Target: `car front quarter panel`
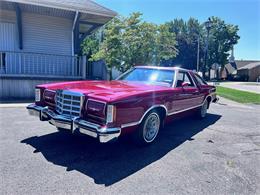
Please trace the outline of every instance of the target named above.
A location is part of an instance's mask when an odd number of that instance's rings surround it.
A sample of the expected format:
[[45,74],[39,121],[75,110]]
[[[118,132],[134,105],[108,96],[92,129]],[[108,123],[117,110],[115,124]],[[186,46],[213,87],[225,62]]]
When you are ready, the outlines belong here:
[[136,126],[140,124],[142,120],[146,113],[150,111],[152,109],[159,108],[159,107],[164,110],[165,110],[165,114],[166,116],[167,109],[165,105],[165,102],[167,98],[167,95],[164,95],[161,93],[152,92],[151,94],[144,96],[137,96],[130,99],[122,100],[122,101],[115,104],[116,108],[116,119],[115,126],[119,126],[123,128],[131,127],[132,126]]

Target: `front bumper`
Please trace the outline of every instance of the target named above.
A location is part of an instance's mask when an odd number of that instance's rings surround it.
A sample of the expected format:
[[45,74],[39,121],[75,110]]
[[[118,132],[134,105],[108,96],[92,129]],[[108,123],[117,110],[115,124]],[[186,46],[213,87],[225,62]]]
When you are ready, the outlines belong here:
[[51,110],[50,110],[46,107],[44,107],[38,106],[34,104],[31,104],[27,106],[28,113],[33,116],[40,117],[38,118],[42,121],[49,121],[49,123],[57,127],[57,128],[61,128],[66,129],[72,132],[72,133],[77,132],[99,139],[100,143],[105,143],[115,139],[119,137],[121,133],[121,128],[110,128],[93,123],[87,121],[82,119],[79,117],[70,118],[63,115],[58,114]]

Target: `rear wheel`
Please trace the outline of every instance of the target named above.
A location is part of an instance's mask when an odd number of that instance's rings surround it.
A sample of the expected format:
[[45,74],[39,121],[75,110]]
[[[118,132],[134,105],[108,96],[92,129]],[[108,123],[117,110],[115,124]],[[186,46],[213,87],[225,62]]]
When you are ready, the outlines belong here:
[[152,112],[149,112],[142,122],[140,127],[136,132],[134,136],[135,142],[139,145],[147,145],[153,142],[157,136],[160,128],[161,123],[161,119],[159,114],[155,111],[150,111]]
[[206,117],[207,113],[207,110],[209,106],[209,102],[208,101],[204,101],[204,103],[203,104],[197,112],[197,114],[198,118],[202,119]]

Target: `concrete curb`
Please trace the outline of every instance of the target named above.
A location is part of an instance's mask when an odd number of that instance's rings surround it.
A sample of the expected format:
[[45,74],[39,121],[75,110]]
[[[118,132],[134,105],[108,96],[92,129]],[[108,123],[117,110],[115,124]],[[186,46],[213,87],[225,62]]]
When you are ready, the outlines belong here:
[[0,108],[15,108],[24,107],[24,108],[31,103],[0,103]]

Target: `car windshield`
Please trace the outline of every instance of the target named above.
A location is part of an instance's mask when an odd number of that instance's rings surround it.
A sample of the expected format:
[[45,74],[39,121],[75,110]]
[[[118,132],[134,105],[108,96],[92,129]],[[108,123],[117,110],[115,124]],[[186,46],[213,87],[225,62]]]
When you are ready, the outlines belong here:
[[157,85],[164,85],[171,86],[173,83],[174,74],[175,74],[174,70],[166,70],[147,68],[135,68],[131,70],[122,75],[117,78],[117,80],[130,81],[134,81],[147,83]]

